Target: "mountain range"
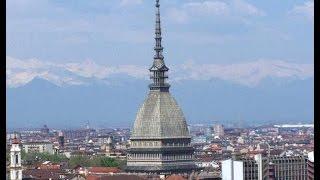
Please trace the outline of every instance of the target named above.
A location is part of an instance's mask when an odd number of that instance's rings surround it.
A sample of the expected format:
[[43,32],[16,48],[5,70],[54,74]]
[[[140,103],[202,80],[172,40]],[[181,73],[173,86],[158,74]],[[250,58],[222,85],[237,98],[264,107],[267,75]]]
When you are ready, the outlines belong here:
[[[80,127],[88,122],[95,127],[132,127],[137,110],[142,103],[148,92],[147,84],[151,82],[146,79],[123,75],[113,75],[103,79],[99,79],[87,77],[86,80],[91,83],[81,84],[69,84],[59,85],[47,79],[40,77],[36,77],[24,84],[17,87],[9,87],[7,84],[7,111],[7,128],[18,128],[39,127],[46,124],[50,127],[63,128],[71,128]],[[211,124],[219,122],[227,126],[236,125],[253,125],[278,123],[313,123],[314,103],[313,99],[314,95],[314,77],[309,77],[304,79],[294,78],[289,78],[267,77],[260,81],[258,85],[250,86],[217,78],[201,79],[191,79],[189,78],[171,82],[171,92],[181,107],[189,124],[203,123],[207,124]]]

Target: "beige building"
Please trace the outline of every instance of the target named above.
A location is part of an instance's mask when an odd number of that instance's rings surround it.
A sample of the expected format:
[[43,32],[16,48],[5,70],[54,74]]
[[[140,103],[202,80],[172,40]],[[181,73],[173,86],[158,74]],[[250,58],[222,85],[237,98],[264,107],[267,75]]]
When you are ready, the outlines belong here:
[[27,143],[23,143],[22,145],[22,149],[27,153],[35,152],[39,153],[43,153],[46,152],[50,154],[54,154],[53,143],[49,142],[29,142]]

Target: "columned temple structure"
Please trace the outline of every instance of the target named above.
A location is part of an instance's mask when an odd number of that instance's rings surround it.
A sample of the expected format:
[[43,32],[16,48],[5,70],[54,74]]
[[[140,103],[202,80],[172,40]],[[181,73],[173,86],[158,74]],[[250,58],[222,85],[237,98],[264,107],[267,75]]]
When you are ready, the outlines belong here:
[[155,52],[153,64],[150,69],[152,82],[149,86],[150,90],[148,95],[143,104],[138,111],[130,139],[130,147],[128,150],[126,171],[130,172],[143,173],[171,174],[174,173],[187,173],[191,172],[197,168],[194,162],[194,148],[190,145],[191,137],[189,134],[186,121],[182,111],[175,100],[171,95],[169,91],[170,85],[165,81],[168,77],[166,73],[169,69],[164,62],[161,31],[160,12],[160,7],[159,0],[156,0],[156,13],[155,46],[154,48]]

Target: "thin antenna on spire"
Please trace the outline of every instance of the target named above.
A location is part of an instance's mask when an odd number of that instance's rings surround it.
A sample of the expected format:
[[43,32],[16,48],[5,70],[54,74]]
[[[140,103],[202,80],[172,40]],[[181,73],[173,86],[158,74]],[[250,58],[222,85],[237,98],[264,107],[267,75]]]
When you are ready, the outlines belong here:
[[163,59],[163,55],[162,54],[163,48],[161,43],[162,39],[161,32],[161,27],[160,10],[160,5],[159,0],[156,0],[156,23],[155,34],[155,38],[156,42],[155,47],[154,49],[156,53],[154,58],[157,59]]

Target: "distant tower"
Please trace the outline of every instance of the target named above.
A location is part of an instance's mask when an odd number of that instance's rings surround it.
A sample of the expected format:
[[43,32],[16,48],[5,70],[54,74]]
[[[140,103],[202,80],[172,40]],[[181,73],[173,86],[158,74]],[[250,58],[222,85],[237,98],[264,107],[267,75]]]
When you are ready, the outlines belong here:
[[90,125],[88,120],[85,126],[86,134],[85,140],[88,144],[90,137]]
[[61,130],[58,134],[58,138],[59,148],[62,149],[64,148],[64,136],[62,131]]
[[48,135],[49,133],[49,127],[48,129],[47,125],[44,125],[42,129],[41,128],[41,132],[45,135]]
[[191,137],[188,131],[186,120],[181,109],[169,91],[170,86],[166,81],[168,68],[165,64],[163,54],[163,48],[161,44],[162,36],[161,37],[160,8],[159,0],[157,0],[155,7],[156,11],[155,46],[154,48],[155,52],[153,64],[149,70],[151,73],[151,78],[153,81],[149,86],[149,93],[143,104],[138,111],[130,139],[130,146],[127,151],[127,162],[126,171],[130,172],[139,173],[174,174],[172,173],[190,173],[194,170],[198,169],[194,161],[194,148],[190,145]]
[[220,124],[216,124],[218,125],[214,125],[214,136],[223,137],[224,135],[224,126]]
[[106,151],[106,156],[110,156],[110,155],[113,151],[114,150],[112,137],[108,137],[106,147],[105,153]]
[[10,151],[10,180],[22,180],[22,172],[21,157],[21,153],[20,142],[15,135],[12,141],[12,143]]
[[90,128],[90,124],[88,120],[85,126],[85,129],[89,130]]

